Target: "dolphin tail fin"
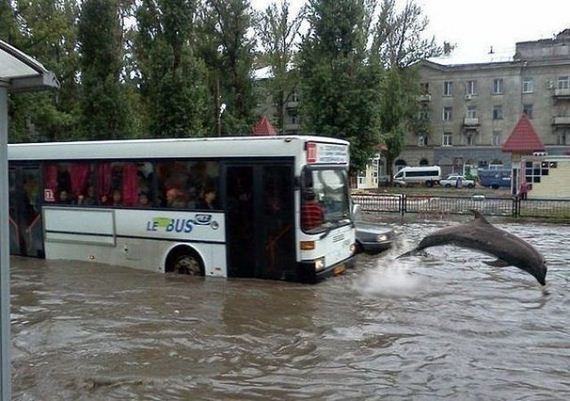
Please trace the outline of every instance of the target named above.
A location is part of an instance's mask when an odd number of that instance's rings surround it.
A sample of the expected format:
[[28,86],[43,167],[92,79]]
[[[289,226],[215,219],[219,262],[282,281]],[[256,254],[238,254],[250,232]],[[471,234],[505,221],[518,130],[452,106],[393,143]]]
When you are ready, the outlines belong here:
[[510,266],[511,264],[501,259],[497,259],[493,261],[484,261],[482,262],[490,266],[497,267],[503,267]]
[[416,248],[413,249],[398,256],[396,259],[412,256],[426,256],[428,255],[426,251],[422,249]]
[[483,215],[482,213],[475,209],[470,209],[470,211],[474,214],[475,222],[479,222],[487,224],[490,224]]
[[417,248],[415,248],[411,250],[400,255],[395,258],[397,259],[404,258],[406,257],[413,256],[418,252]]

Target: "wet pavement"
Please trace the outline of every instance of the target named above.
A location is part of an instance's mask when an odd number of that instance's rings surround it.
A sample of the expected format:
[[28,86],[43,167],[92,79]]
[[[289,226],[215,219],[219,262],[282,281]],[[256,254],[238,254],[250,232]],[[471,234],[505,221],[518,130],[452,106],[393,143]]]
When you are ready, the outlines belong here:
[[494,268],[481,263],[489,257],[457,247],[431,248],[428,256],[394,260],[395,256],[411,248],[426,234],[445,224],[407,224],[397,228],[401,235],[394,249],[377,256],[359,255],[356,269],[316,285],[256,280],[203,279],[150,273],[113,266],[20,258],[12,258],[12,318],[13,400],[25,400],[464,400],[570,400],[570,226],[505,224],[498,226],[530,241],[545,255],[549,268],[546,290],[541,289],[533,277],[514,267]]

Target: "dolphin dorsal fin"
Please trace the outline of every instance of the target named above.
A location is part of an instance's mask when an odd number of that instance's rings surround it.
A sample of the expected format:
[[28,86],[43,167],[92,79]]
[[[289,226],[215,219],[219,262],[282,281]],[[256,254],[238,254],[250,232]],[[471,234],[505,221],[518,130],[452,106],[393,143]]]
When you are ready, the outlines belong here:
[[490,224],[486,219],[478,210],[472,209],[471,211],[474,215],[474,222],[477,223]]

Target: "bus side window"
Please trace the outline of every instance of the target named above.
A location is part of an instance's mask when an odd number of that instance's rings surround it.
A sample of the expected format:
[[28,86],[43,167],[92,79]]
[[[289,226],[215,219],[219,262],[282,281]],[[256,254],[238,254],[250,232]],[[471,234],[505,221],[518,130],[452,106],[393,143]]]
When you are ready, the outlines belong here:
[[158,163],[157,169],[161,196],[163,201],[160,205],[167,208],[188,209],[195,209],[200,207],[199,201],[204,197],[206,189],[210,193],[216,193],[218,189],[219,163],[214,161],[164,161]]

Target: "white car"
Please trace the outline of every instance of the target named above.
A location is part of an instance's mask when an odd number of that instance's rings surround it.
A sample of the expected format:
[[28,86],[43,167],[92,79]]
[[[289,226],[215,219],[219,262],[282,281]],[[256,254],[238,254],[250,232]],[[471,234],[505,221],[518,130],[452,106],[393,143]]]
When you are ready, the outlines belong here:
[[[440,181],[440,185],[444,187],[450,188],[451,187],[463,187],[474,188],[475,184],[474,180],[468,179],[467,179],[462,175],[450,175],[445,179]],[[458,186],[457,180],[461,180],[459,185]]]

